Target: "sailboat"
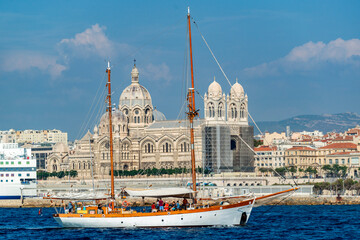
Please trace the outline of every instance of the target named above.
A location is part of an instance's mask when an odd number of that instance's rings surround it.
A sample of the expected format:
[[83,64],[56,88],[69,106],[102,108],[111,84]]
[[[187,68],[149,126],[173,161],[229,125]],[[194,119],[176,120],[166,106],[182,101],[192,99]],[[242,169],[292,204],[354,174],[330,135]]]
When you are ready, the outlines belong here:
[[[194,131],[193,122],[198,113],[195,107],[195,101],[194,78],[192,54],[191,29],[190,20],[190,10],[188,9],[187,17],[189,36],[191,76],[191,88],[189,88],[187,96],[188,102],[188,117],[190,124],[192,179],[192,191],[186,191],[179,195],[179,191],[156,192],[153,191],[143,192],[141,196],[156,197],[188,197],[193,199],[193,203],[189,208],[173,211],[144,212],[126,211],[126,208],[116,207],[114,185],[113,148],[112,127],[109,128],[110,142],[111,182],[111,186],[108,207],[102,207],[101,205],[87,206],[81,210],[74,213],[58,213],[53,215],[54,219],[63,227],[112,228],[141,227],[189,227],[212,226],[231,226],[244,225],[247,223],[256,200],[255,196],[247,196],[238,199],[236,203],[219,204],[213,206],[197,204],[196,195],[197,191],[194,140]],[[109,61],[106,71],[108,75],[107,88],[108,86],[108,94],[107,98],[108,102],[109,126],[112,126],[111,84],[111,67]],[[289,190],[269,195],[271,198],[294,191],[295,189],[289,189]]]

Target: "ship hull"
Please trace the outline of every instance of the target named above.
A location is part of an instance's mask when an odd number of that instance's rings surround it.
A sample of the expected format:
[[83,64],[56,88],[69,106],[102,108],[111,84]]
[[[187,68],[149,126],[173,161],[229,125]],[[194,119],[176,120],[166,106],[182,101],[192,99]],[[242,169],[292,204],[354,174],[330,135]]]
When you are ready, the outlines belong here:
[[233,226],[246,224],[250,216],[254,201],[254,199],[246,202],[243,204],[236,204],[215,208],[217,209],[201,210],[195,210],[167,212],[167,213],[159,215],[143,215],[139,214],[134,216],[123,216],[122,213],[120,217],[110,214],[106,214],[98,216],[90,216],[86,215],[74,216],[78,214],[63,214],[55,215],[55,219],[62,227],[71,228],[123,228],[146,227],[193,227],[216,226]]

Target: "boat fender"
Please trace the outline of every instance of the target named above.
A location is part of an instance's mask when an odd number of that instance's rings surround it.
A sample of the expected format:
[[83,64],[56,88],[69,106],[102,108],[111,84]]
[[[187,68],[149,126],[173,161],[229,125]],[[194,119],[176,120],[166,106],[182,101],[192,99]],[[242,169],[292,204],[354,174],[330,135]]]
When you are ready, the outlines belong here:
[[247,220],[247,216],[246,212],[243,212],[241,217],[240,224],[240,225],[244,226],[245,225]]
[[103,214],[102,216],[104,219],[105,215],[105,214]]

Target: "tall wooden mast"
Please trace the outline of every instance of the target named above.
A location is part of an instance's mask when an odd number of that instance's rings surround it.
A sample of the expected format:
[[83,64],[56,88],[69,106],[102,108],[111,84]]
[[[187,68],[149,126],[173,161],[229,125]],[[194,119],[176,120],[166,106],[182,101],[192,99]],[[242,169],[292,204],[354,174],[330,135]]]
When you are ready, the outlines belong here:
[[198,114],[197,110],[195,108],[195,104],[194,83],[193,62],[192,53],[192,49],[191,30],[190,9],[188,6],[188,15],[187,15],[189,31],[189,44],[190,54],[191,76],[191,88],[189,88],[188,94],[187,99],[188,97],[188,107],[189,109],[188,116],[190,124],[191,149],[191,157],[192,171],[192,175],[193,191],[196,192],[196,172],[195,159],[194,138],[194,130],[193,123],[194,119]]
[[110,153],[111,175],[111,199],[115,199],[114,188],[114,176],[113,157],[113,146],[112,127],[112,113],[111,94],[111,83],[110,76],[111,72],[110,63],[108,60],[108,66],[106,70],[106,71],[108,74],[108,81],[106,85],[108,88],[108,93],[107,98],[108,102],[108,106],[107,110],[109,114],[109,125],[110,149]]

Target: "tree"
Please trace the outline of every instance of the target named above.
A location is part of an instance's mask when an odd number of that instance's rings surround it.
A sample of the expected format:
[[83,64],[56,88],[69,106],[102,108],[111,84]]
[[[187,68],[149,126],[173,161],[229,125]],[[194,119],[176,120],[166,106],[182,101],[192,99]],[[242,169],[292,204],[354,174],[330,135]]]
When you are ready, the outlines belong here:
[[315,175],[317,174],[317,172],[316,168],[314,168],[310,166],[304,170],[304,172],[309,174],[309,178],[311,174],[312,176],[312,174]]
[[57,177],[61,179],[62,178],[65,176],[65,172],[63,171],[61,171],[57,173]]
[[356,183],[353,179],[349,178],[345,180],[344,181],[344,185],[346,190],[351,190]]
[[78,176],[78,172],[75,170],[70,170],[70,177],[74,178]]
[[282,168],[276,168],[275,170],[275,174],[277,174],[278,176],[278,174],[283,177],[285,176],[287,169],[284,167],[280,167]]
[[323,192],[323,190],[330,189],[330,183],[328,182],[321,182],[319,183],[314,183],[314,192],[315,190],[316,194],[321,195]]
[[254,139],[254,147],[257,147],[263,144],[263,141],[262,140],[258,140]]
[[337,180],[331,184],[331,185],[334,190],[335,187],[335,192],[336,194],[342,191],[343,189],[343,185],[344,187],[343,180],[341,179],[339,179]]
[[290,171],[293,177],[295,175],[293,174],[297,172],[297,168],[295,166],[291,166],[289,170],[288,168],[289,173]]
[[46,180],[50,175],[48,172],[44,171],[38,171],[37,174],[37,179],[42,180]]

